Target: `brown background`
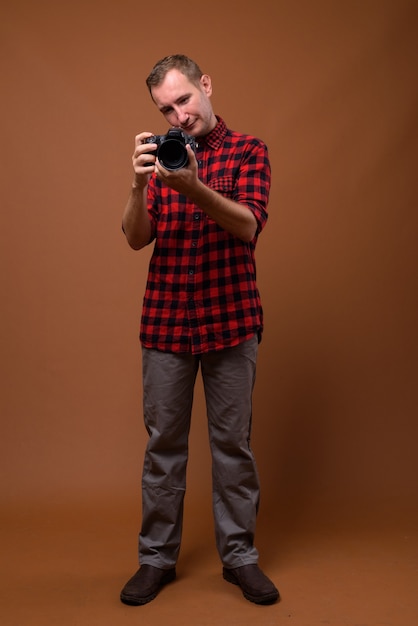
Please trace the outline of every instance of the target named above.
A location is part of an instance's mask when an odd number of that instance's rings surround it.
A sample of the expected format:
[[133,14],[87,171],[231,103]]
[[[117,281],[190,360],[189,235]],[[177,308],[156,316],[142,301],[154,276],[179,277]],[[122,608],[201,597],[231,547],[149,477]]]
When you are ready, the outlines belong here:
[[[262,480],[261,529],[275,528],[280,536],[311,524],[379,524],[382,519],[416,531],[418,518],[417,285],[417,10],[415,1],[347,2],[273,1],[192,3],[76,0],[67,2],[17,0],[1,6],[1,295],[1,506],[7,519],[53,516],[55,511],[104,510],[122,520],[132,558],[139,513],[139,480],[145,436],[141,420],[141,393],[138,324],[150,250],[135,253],[128,248],[120,229],[121,214],[130,189],[133,136],[142,129],[164,134],[167,126],[149,98],[143,81],[156,59],[180,51],[196,59],[214,81],[213,107],[232,128],[262,137],[269,147],[274,176],[269,221],[258,244],[258,273],[267,324],[260,352],[254,411],[253,441]],[[192,529],[210,518],[210,461],[206,437],[205,409],[200,384],[197,389],[191,438],[187,519]],[[201,538],[212,543],[211,525]],[[283,549],[274,541],[278,559]]]

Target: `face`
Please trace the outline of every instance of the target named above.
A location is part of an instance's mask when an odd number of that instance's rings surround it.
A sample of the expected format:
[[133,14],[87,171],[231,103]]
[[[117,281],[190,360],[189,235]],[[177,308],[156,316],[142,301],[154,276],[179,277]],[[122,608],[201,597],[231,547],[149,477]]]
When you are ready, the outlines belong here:
[[193,83],[177,69],[171,69],[166,75],[162,83],[152,89],[152,98],[170,126],[180,127],[188,134],[194,136],[205,136],[215,127],[217,120],[212,109],[210,98],[212,91],[211,81],[209,75],[203,75],[198,85]]

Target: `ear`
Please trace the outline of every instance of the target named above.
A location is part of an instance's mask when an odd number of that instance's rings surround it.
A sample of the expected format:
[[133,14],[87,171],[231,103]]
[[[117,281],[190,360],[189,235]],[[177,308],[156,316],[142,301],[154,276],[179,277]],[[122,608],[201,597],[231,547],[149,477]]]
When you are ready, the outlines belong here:
[[200,79],[200,83],[203,90],[207,96],[211,96],[212,94],[212,84],[210,76],[206,74],[203,74]]

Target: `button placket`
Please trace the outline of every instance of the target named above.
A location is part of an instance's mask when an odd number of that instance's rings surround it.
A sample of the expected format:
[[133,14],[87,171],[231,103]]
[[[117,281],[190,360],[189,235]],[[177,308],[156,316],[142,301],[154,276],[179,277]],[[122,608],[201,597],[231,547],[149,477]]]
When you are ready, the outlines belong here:
[[197,246],[200,232],[200,220],[201,216],[199,212],[195,211],[194,212],[192,217],[193,221],[193,229],[191,234],[190,255],[190,263],[188,269],[188,273],[189,279],[195,275],[197,252]]
[[[203,217],[201,210],[194,206],[191,212],[192,229],[190,234],[189,263],[187,267],[187,312],[188,320],[191,336],[192,345],[200,345],[201,341],[199,323],[199,305],[196,299],[196,287],[197,259],[200,236],[203,225],[202,217]],[[199,176],[201,180],[205,181],[205,160],[201,158],[203,154],[200,154],[198,159],[199,171]]]

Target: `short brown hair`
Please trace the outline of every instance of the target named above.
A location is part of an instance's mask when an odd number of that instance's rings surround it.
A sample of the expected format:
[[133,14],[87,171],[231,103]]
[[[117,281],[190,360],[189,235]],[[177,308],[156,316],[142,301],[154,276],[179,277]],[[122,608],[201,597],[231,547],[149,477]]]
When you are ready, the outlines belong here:
[[198,84],[203,73],[195,61],[184,55],[180,54],[167,56],[156,63],[146,80],[146,83],[151,94],[152,87],[158,86],[164,79],[168,71],[172,69],[177,69],[187,77],[194,84]]

